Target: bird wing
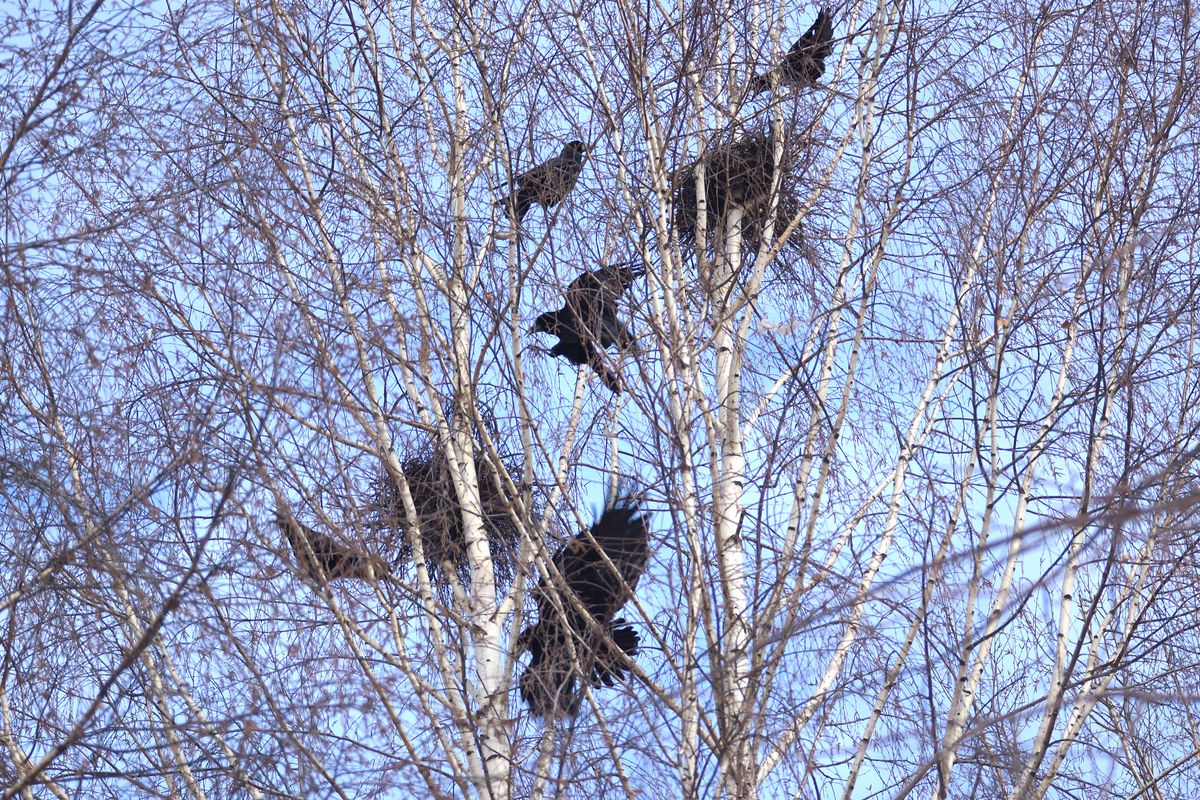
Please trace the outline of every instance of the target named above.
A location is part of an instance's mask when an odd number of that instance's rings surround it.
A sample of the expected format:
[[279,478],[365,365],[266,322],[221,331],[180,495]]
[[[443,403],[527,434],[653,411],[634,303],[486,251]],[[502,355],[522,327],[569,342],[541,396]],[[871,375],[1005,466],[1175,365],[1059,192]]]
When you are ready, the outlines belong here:
[[604,357],[603,353],[590,342],[586,342],[586,348],[589,353],[588,363],[596,373],[607,388],[615,394],[620,394],[623,389],[621,378],[617,372],[610,368]]
[[[636,506],[613,505],[606,509],[587,534],[580,534],[561,548],[551,560],[565,585],[593,617],[602,622],[610,620],[615,612],[628,598],[645,568],[649,555],[649,539],[648,520],[641,515]],[[539,585],[539,611],[543,613],[543,603],[552,610],[553,604],[549,596],[547,583],[544,579]],[[606,564],[605,555],[612,565]]]
[[558,156],[553,162],[548,179],[548,188],[552,189],[559,195],[559,199],[572,189],[577,180],[582,169],[582,163],[570,157]]
[[604,285],[599,274],[595,271],[586,271],[570,283],[565,293],[566,308],[573,315],[576,329],[580,336],[588,335],[595,336],[599,316],[602,310]]
[[643,268],[635,269],[629,266],[604,266],[595,271],[598,282],[604,292],[614,297],[618,297],[626,291],[636,279],[644,276],[645,272]]
[[343,557],[337,544],[329,537],[317,532],[293,519],[287,518],[279,522],[291,546],[299,566],[314,579],[319,579],[322,571],[329,577],[333,577],[335,572],[341,565]]
[[519,185],[525,185],[526,183],[539,184],[545,181],[546,176],[552,168],[552,165],[556,158],[552,158],[535,166],[528,170],[513,177],[513,183]]
[[601,270],[589,270],[583,272],[569,284],[565,294],[569,302],[573,298],[584,298],[589,299],[599,294],[605,286],[604,276]]
[[584,630],[586,618],[580,613],[580,607],[601,624],[606,624],[628,596],[624,589],[630,577],[635,584],[644,566],[644,562],[630,570],[622,559],[621,548],[614,548],[614,553],[604,551],[617,569],[616,573],[605,561],[595,541],[584,534],[580,534],[559,550],[552,560],[554,567],[561,578],[561,584],[550,574],[539,583],[534,602],[538,607],[540,624],[561,618],[552,586],[566,586],[570,594],[562,599],[562,611],[570,628],[578,634]]
[[616,561],[620,557],[623,577],[631,586],[635,584],[646,564],[649,554],[649,517],[643,513],[637,504],[626,499],[609,506],[589,531],[598,544]]
[[816,57],[822,60],[832,52],[833,31],[832,12],[826,8],[822,8],[819,12],[817,19],[813,26],[816,30],[815,41],[818,45]]
[[382,579],[392,577],[382,560],[355,549],[290,518],[279,517],[278,521],[290,544],[299,566],[313,581],[330,580],[341,578],[358,578],[369,580],[373,577]]
[[797,52],[802,50],[812,57],[824,57],[832,49],[832,20],[830,12],[826,9],[820,9],[817,18],[793,46],[789,52]]
[[817,18],[810,27],[793,45],[789,51],[786,61],[793,72],[803,69],[811,64],[813,68],[805,77],[810,80],[815,80],[824,71],[824,59],[832,52],[832,18],[828,9],[821,9]]
[[[562,586],[572,587],[573,576],[578,576],[586,569],[589,544],[583,537],[576,537],[561,548],[552,558],[553,567],[557,574],[547,574],[539,582],[533,594],[541,623],[556,617],[559,612],[555,600],[556,596],[561,594],[560,590]],[[563,609],[569,613],[572,607],[567,603]]]
[[605,267],[602,278],[596,322],[597,332],[601,347],[617,346],[622,350],[636,350],[634,338],[618,317],[618,306],[621,295],[629,288],[633,281],[645,274],[643,269]]
[[590,603],[592,593],[597,586],[597,566],[603,564],[597,554],[595,545],[584,536],[580,535],[571,540],[554,557],[553,562],[567,588],[574,592],[589,611],[594,603]]
[[516,178],[523,186],[527,186],[535,191],[537,201],[546,205],[553,205],[561,201],[574,185],[583,166],[570,157],[558,156],[550,159]]
[[606,348],[615,345],[619,351],[637,353],[638,350],[635,337],[626,325],[616,316],[615,309],[605,308],[602,313],[599,340],[601,347]]
[[627,290],[635,280],[645,275],[645,270],[641,268],[634,269],[628,266],[608,265],[584,272],[571,283],[567,291],[602,293],[607,297],[617,298]]

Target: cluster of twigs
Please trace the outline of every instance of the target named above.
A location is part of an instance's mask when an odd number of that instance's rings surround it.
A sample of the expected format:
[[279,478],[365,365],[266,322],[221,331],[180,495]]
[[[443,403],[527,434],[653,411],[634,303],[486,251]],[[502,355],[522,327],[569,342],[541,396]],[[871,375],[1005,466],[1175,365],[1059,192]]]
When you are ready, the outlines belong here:
[[[787,226],[801,210],[802,173],[800,158],[803,143],[798,133],[784,134],[778,164],[775,143],[769,131],[754,131],[743,134],[729,132],[710,141],[707,153],[675,175],[673,198],[674,222],[683,245],[695,244],[700,215],[698,182],[704,187],[706,229],[710,236],[722,226],[733,207],[740,206],[743,211],[741,233],[748,248],[756,250],[763,241],[770,241],[783,234]],[[773,197],[775,202],[773,225],[768,229]],[[697,179],[701,165],[704,171],[702,181]]]
[[[459,501],[444,450],[431,441],[407,455],[401,463],[403,481],[411,497],[424,561],[432,584],[445,595],[450,591],[452,573],[463,586],[469,586],[471,573],[464,530],[464,508]],[[484,531],[487,537],[495,579],[499,587],[508,587],[515,576],[521,529],[515,513],[513,500],[504,489],[496,464],[480,450],[475,455]],[[367,525],[395,536],[396,565],[413,563],[416,558],[412,528],[413,518],[407,513],[399,480],[383,467],[374,478],[367,510]],[[524,462],[517,456],[501,456],[499,467],[510,475],[520,475]],[[537,512],[529,508],[531,517]]]

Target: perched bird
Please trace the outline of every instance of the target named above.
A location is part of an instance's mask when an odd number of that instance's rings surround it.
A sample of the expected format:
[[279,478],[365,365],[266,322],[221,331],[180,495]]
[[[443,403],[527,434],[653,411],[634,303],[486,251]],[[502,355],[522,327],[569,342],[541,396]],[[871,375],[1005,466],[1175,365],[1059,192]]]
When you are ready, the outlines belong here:
[[770,88],[772,73],[781,85],[793,85],[799,88],[812,86],[824,72],[826,59],[832,51],[832,13],[829,8],[822,8],[813,24],[790,49],[779,66],[771,71],[757,76],[749,83],[749,92],[754,95]]
[[621,351],[637,352],[634,336],[617,317],[617,305],[621,295],[635,279],[644,275],[644,270],[615,265],[584,272],[569,285],[565,293],[565,304],[563,308],[538,315],[530,333],[549,333],[560,339],[550,350],[551,355],[564,357],[573,364],[591,366],[609,389],[618,394],[621,390],[620,377],[607,366],[601,351],[614,345]]
[[552,558],[554,570],[543,578],[532,594],[538,611],[538,621],[521,632],[517,642],[517,652],[530,651],[531,661],[518,681],[521,697],[535,714],[575,715],[581,701],[577,681],[610,686],[630,674],[626,659],[638,654],[639,638],[635,630],[614,615],[630,598],[649,559],[649,518],[627,491],[609,505],[589,530],[573,539]]
[[316,583],[342,578],[356,578],[366,580],[389,578],[391,573],[381,558],[339,542],[300,523],[288,512],[281,509],[276,511],[276,521],[288,540],[295,556],[299,568]]
[[587,149],[583,142],[576,140],[566,144],[559,155],[513,178],[512,185],[517,188],[497,204],[503,206],[509,218],[514,221],[522,221],[532,203],[537,203],[548,209],[562,200],[574,186],[581,172]]

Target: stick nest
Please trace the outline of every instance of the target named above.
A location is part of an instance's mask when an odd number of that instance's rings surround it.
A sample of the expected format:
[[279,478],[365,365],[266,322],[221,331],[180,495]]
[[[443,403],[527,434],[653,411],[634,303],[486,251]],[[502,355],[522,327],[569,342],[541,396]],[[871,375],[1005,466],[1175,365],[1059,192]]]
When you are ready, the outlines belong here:
[[766,230],[770,212],[773,180],[776,167],[774,143],[769,132],[757,131],[738,137],[730,132],[710,141],[708,153],[676,174],[673,195],[673,217],[682,245],[695,244],[699,213],[697,182],[698,167],[704,166],[703,182],[706,210],[706,228],[710,237],[720,228],[732,208],[739,205],[743,208],[742,233],[747,248],[757,249],[765,239],[772,240],[783,233],[802,208],[802,142],[798,134],[785,135],[780,161],[774,224],[771,230]]
[[[425,564],[432,584],[447,600],[451,589],[450,573],[454,574],[462,586],[470,586],[471,572],[464,532],[463,515],[444,450],[430,443],[407,456],[401,463],[401,470],[412,498]],[[506,589],[514,579],[522,529],[510,498],[503,489],[496,465],[483,452],[477,452],[475,459],[483,521],[498,589]],[[399,484],[384,467],[374,476],[367,525],[393,533],[396,541],[397,564],[414,562],[416,556],[410,523]],[[500,466],[510,475],[521,475],[523,460],[514,456],[502,456]],[[537,509],[529,508],[527,518],[537,518]]]

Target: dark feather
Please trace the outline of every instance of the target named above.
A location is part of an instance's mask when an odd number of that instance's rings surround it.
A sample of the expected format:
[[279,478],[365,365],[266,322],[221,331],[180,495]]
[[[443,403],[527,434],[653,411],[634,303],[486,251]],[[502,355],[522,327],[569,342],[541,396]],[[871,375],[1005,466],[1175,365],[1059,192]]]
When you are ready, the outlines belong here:
[[576,687],[584,679],[593,686],[611,686],[629,676],[628,660],[638,653],[639,639],[636,630],[614,615],[629,600],[649,560],[649,520],[632,497],[624,496],[607,507],[588,533],[578,535],[553,557],[554,570],[540,581],[533,593],[539,621],[524,630],[518,640],[518,649],[530,651],[531,661],[519,680],[520,695],[534,713],[542,715],[575,714],[581,701]]
[[587,148],[583,142],[575,140],[566,144],[559,155],[513,178],[512,185],[517,189],[496,203],[504,208],[509,218],[514,221],[522,221],[532,204],[537,203],[548,209],[561,202],[574,186],[582,170]]
[[531,332],[552,334],[560,339],[550,350],[551,355],[564,357],[574,365],[590,365],[609,389],[616,393],[622,391],[620,376],[609,368],[601,351],[614,345],[621,351],[636,352],[636,343],[633,335],[617,317],[619,298],[633,281],[645,272],[626,266],[604,266],[598,269],[584,272],[571,283],[565,292],[565,305],[560,309],[538,315]]
[[341,543],[300,523],[287,512],[277,510],[276,521],[289,543],[296,559],[297,565],[310,579],[317,583],[342,578],[353,578],[368,580],[388,578],[390,574],[381,559]]
[[752,79],[748,87],[751,95],[770,89],[772,74],[781,86],[792,85],[800,88],[813,86],[825,71],[825,60],[832,51],[832,11],[827,8],[821,8],[813,24],[793,45],[785,56],[781,64],[770,72],[759,75]]
[[618,681],[623,681],[630,673],[623,655],[632,659],[639,651],[640,638],[635,629],[628,625],[622,624],[626,620],[618,619],[613,622],[614,626],[596,654],[592,669],[591,679],[594,686],[602,684],[611,687]]

